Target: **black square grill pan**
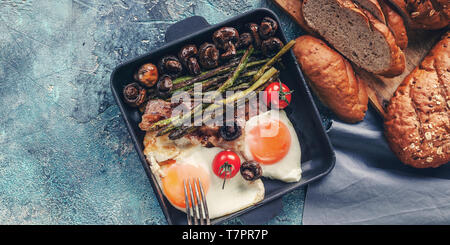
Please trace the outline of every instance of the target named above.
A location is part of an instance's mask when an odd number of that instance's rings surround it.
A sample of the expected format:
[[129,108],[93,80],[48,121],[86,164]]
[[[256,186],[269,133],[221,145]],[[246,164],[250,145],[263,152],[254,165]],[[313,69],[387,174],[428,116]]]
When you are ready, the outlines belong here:
[[[268,9],[260,8],[242,14],[215,25],[210,25],[203,17],[197,16],[191,17],[174,24],[167,29],[165,45],[146,54],[131,60],[116,67],[111,76],[111,90],[119,107],[140,159],[169,224],[181,225],[186,223],[186,214],[173,207],[163,195],[146,161],[143,151],[143,139],[146,133],[139,129],[138,125],[141,120],[141,116],[138,110],[125,105],[122,93],[123,88],[133,80],[133,73],[142,65],[149,62],[156,64],[162,56],[169,54],[177,54],[184,44],[193,43],[199,46],[206,41],[211,42],[211,37],[214,31],[224,26],[231,26],[240,29],[248,22],[260,23],[263,17],[268,16],[273,18],[281,24],[275,13]],[[296,183],[288,183],[262,178],[266,190],[264,200],[257,204],[232,214],[212,220],[212,224],[217,224],[247,212],[278,198],[291,191],[314,181],[326,175],[333,169],[335,162],[335,155],[318,113],[310,92],[292,51],[282,56],[285,69],[281,70],[280,78],[290,89],[295,91],[292,97],[291,105],[285,109],[286,113],[296,130],[302,150],[301,166],[303,171],[301,180]],[[288,42],[280,27],[275,35],[285,43]]]

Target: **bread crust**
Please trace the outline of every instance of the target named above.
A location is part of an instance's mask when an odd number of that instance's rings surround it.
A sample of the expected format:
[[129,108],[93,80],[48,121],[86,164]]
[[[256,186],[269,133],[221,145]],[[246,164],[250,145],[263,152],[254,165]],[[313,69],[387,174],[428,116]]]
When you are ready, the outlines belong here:
[[305,35],[296,39],[296,43],[293,49],[293,51],[312,89],[322,102],[336,114],[341,120],[351,123],[355,123],[364,119],[368,104],[368,97],[365,83],[356,76],[350,63],[338,53],[329,47],[326,43],[319,39],[309,35]]
[[446,0],[423,0],[419,1],[415,0],[389,0],[397,9],[403,16],[407,21],[410,28],[415,29],[435,30],[444,28],[448,26],[450,19],[450,3]]
[[442,39],[430,52],[418,67],[416,67],[410,75],[406,77],[395,93],[387,107],[387,111],[384,125],[385,127],[385,135],[390,147],[402,162],[417,168],[422,168],[437,167],[450,162],[450,32],[447,32]]
[[363,9],[362,11],[367,17],[371,25],[372,29],[377,31],[383,35],[390,48],[391,62],[390,68],[384,71],[377,74],[388,77],[393,77],[401,74],[404,72],[406,65],[405,55],[404,54],[397,44],[394,36],[387,26],[382,23],[375,18],[369,11]]
[[400,49],[404,50],[407,48],[408,44],[408,39],[406,27],[403,19],[400,14],[399,14],[393,9],[392,8],[389,3],[386,2],[386,0],[380,0],[379,2],[382,9],[384,13],[384,15],[386,19],[386,24],[392,32],[395,38],[396,42]]
[[[386,21],[385,14],[382,10],[382,8],[380,5],[379,1],[375,0],[353,0],[357,5],[357,6],[361,8],[365,8],[369,11],[380,21],[385,24],[386,24]],[[370,9],[367,7],[371,6],[371,8]]]

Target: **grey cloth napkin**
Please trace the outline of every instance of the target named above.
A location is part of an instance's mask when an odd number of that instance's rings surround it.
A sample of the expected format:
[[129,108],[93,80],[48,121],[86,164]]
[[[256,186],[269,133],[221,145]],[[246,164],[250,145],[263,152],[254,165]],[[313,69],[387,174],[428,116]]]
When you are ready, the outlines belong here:
[[335,167],[328,176],[308,186],[303,216],[303,224],[426,224],[450,224],[450,165],[448,164],[435,169],[416,169],[402,164],[390,150],[383,135],[383,126],[381,120],[374,110],[370,108],[364,121],[355,125],[334,121],[329,135],[335,150],[337,159]]

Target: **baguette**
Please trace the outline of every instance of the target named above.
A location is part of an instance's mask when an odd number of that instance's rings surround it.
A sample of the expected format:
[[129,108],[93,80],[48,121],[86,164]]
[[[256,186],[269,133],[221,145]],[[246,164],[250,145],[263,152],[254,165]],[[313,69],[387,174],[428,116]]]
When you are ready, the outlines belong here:
[[296,43],[293,49],[293,51],[312,89],[322,102],[326,106],[332,110],[341,120],[351,123],[355,123],[363,120],[368,106],[368,97],[365,83],[356,76],[350,63],[338,53],[326,45],[326,43],[319,39],[308,35],[304,35],[296,39]]
[[410,165],[416,168],[423,168],[436,167],[450,162],[450,31],[442,39],[430,52],[418,67],[416,67],[410,75],[406,77],[395,93],[387,107],[387,111],[384,125],[386,138],[392,150],[403,163]]

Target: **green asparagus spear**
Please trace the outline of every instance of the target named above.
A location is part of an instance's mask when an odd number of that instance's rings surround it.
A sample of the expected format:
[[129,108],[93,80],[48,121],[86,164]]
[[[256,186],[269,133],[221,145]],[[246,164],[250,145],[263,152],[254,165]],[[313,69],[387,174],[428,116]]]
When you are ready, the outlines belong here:
[[[201,113],[204,105],[197,105],[194,109],[187,113],[182,116],[178,116],[174,118],[168,118],[171,120],[163,122],[159,121],[152,125],[149,130],[150,131],[160,128],[168,124],[172,124],[170,126],[158,132],[157,136],[160,136],[170,132],[176,128],[176,126],[180,125],[187,120],[189,120],[194,114],[194,117]],[[235,70],[223,84],[212,94],[212,99],[220,95],[228,88],[233,85],[234,81],[238,78],[241,72],[247,67],[248,59],[254,50],[253,46],[250,46],[245,54],[244,54]]]

